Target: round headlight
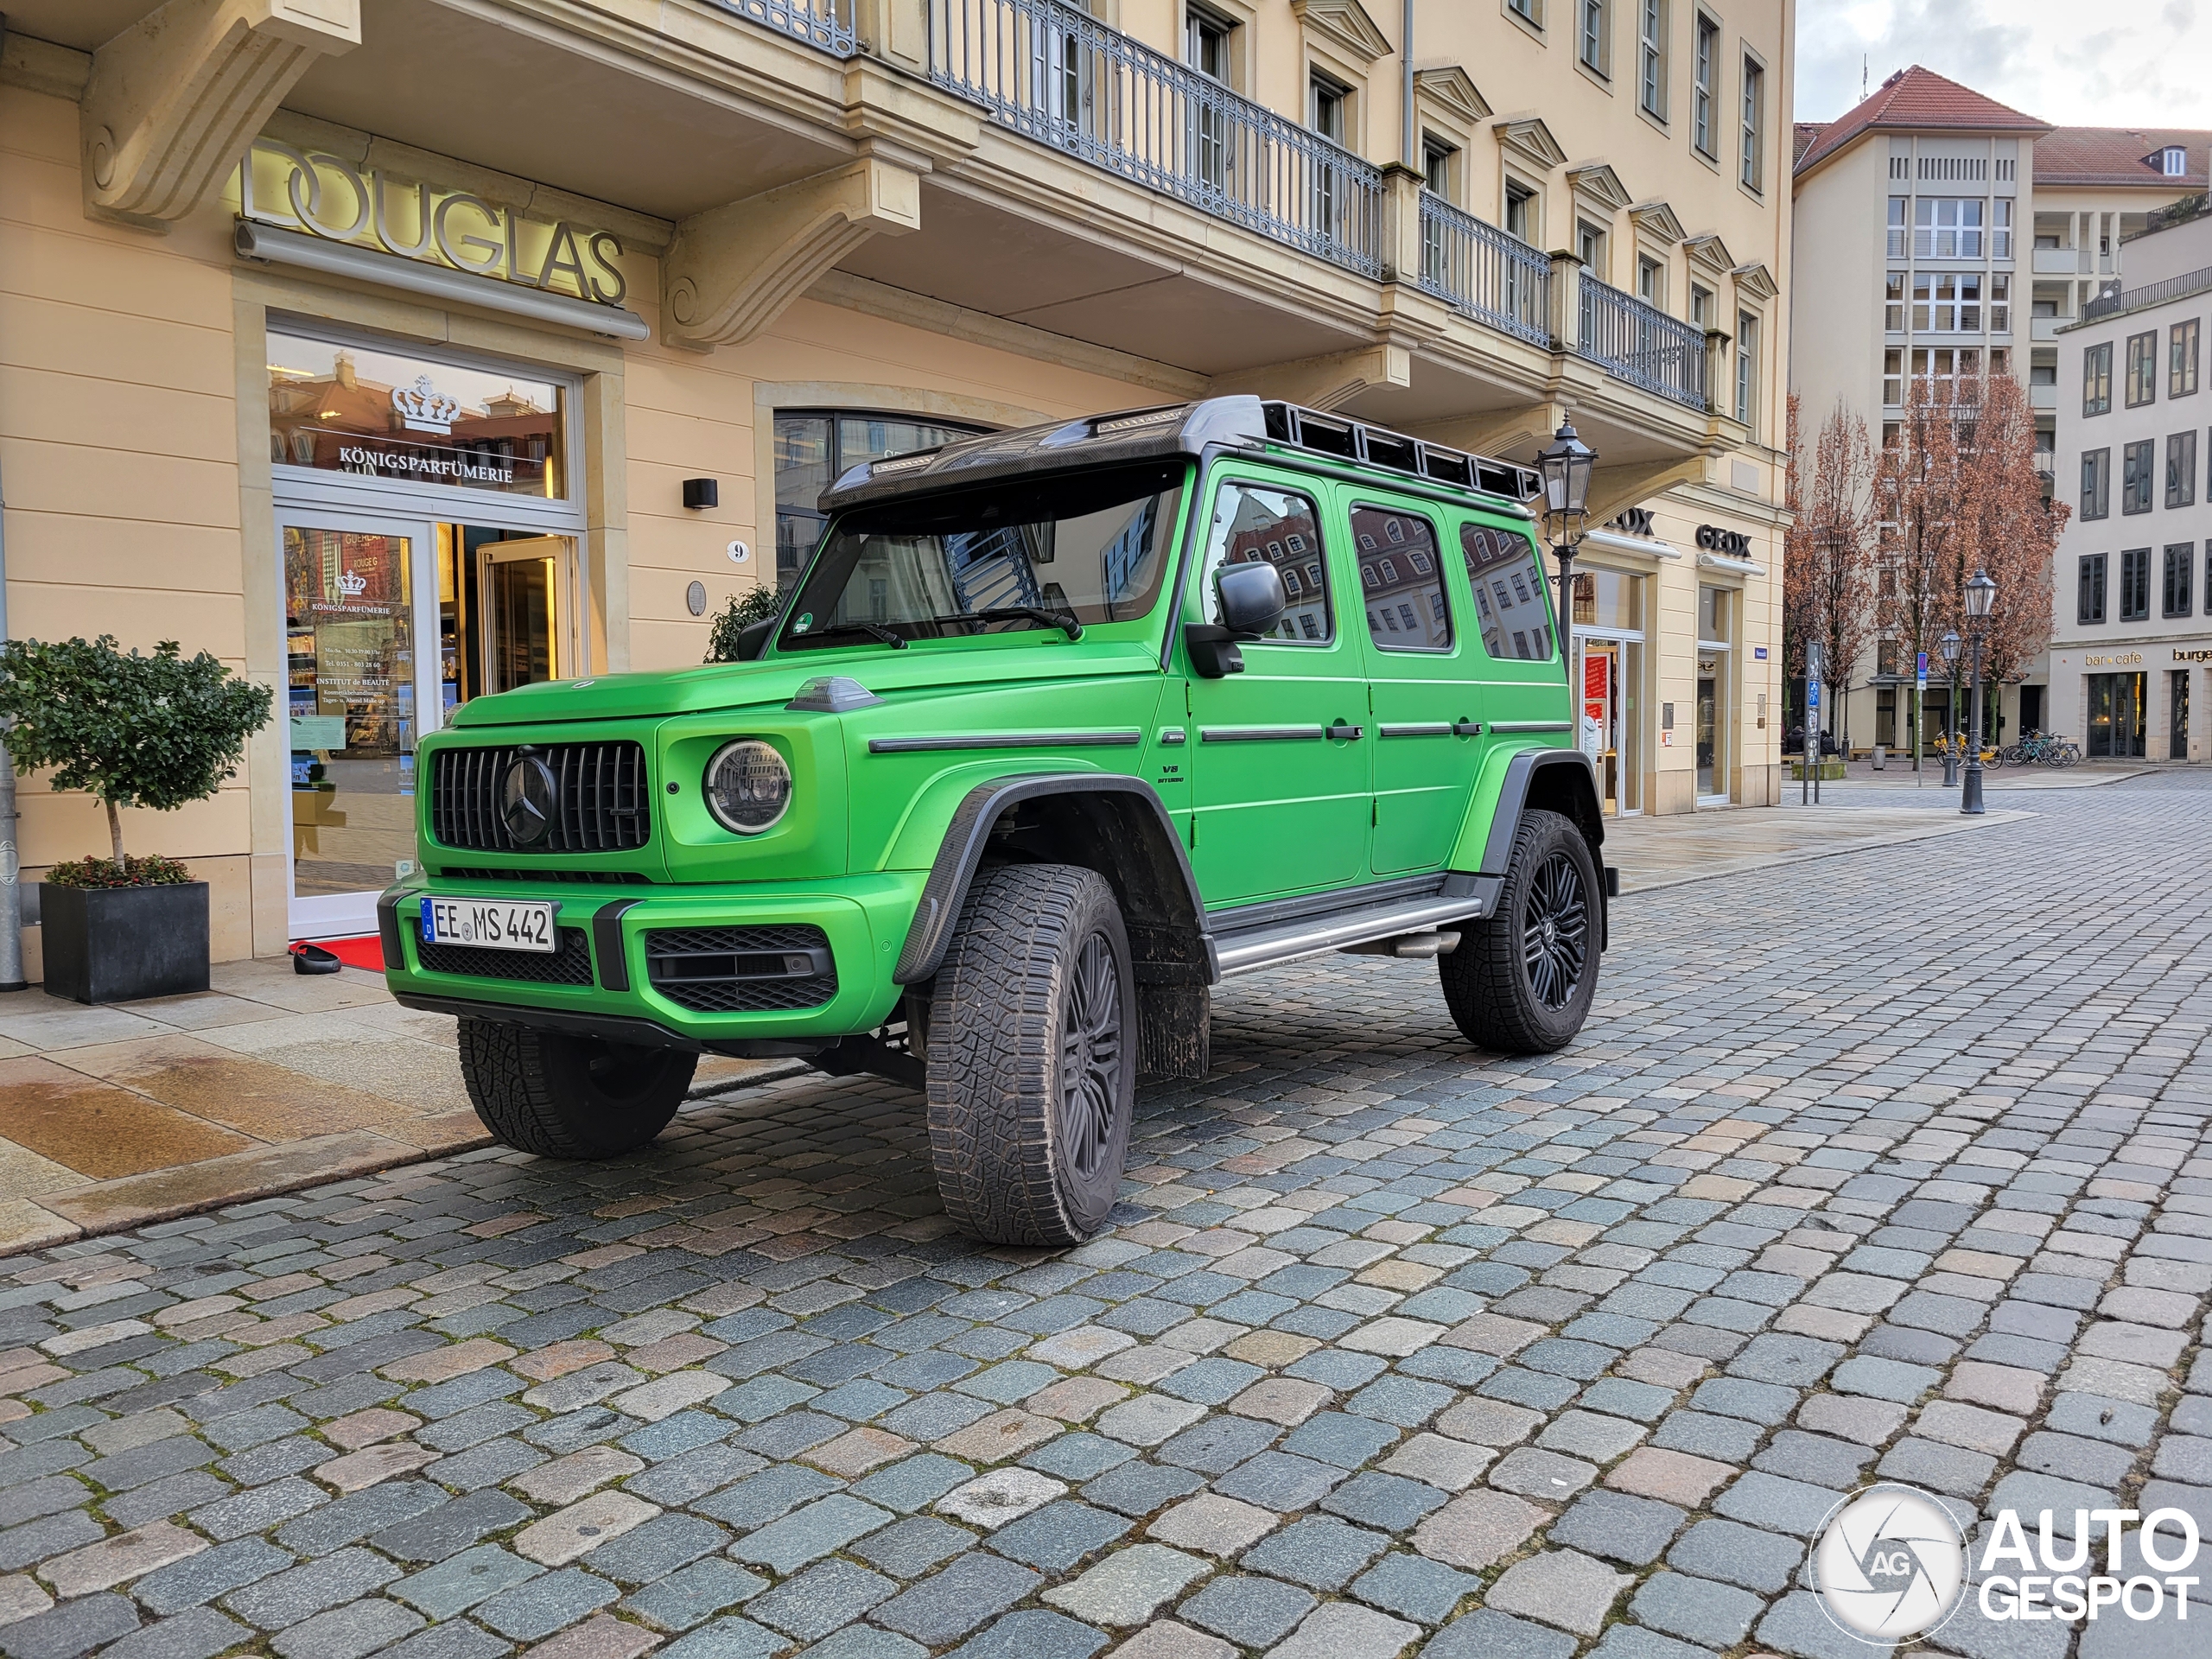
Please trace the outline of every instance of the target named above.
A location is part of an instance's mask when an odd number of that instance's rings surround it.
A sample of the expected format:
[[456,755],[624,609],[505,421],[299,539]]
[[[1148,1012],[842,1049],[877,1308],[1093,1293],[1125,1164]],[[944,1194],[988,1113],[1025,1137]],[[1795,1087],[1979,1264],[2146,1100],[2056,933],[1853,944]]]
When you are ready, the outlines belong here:
[[747,739],[729,742],[715,753],[706,769],[703,783],[707,804],[715,818],[727,829],[741,835],[757,834],[773,827],[787,811],[793,791],[790,767],[774,747],[759,740]]

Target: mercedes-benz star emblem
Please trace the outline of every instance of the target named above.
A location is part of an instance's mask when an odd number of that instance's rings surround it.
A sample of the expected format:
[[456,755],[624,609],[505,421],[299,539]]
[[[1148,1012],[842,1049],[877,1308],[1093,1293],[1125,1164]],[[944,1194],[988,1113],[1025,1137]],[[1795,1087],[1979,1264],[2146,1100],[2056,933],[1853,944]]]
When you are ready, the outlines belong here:
[[499,812],[502,823],[512,840],[520,845],[533,845],[543,840],[550,830],[557,805],[558,786],[552,771],[541,759],[527,755],[517,759],[508,768],[502,780]]

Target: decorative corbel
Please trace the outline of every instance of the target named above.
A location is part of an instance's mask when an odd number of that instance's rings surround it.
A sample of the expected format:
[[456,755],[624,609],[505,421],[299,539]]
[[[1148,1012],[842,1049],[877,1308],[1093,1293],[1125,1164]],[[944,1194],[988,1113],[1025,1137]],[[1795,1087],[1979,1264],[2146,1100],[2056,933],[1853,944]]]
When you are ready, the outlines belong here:
[[359,0],[171,0],[97,50],[80,109],[84,191],[88,213],[160,231],[192,213],[239,162],[251,142],[300,79],[319,59],[348,51],[361,41]]
[[1208,396],[1248,394],[1322,410],[1336,409],[1361,393],[1376,388],[1403,389],[1411,384],[1411,352],[1406,346],[1389,342],[1353,351],[1262,366],[1217,376],[1209,385]]
[[1646,499],[1675,485],[1703,481],[1707,469],[1707,458],[1703,452],[1656,461],[1598,467],[1593,473],[1587,499],[1588,518],[1592,524],[1605,524],[1626,509],[1642,505]]
[[664,261],[664,340],[668,344],[700,350],[746,342],[761,334],[792,302],[855,249],[875,235],[900,235],[920,226],[920,174],[876,155],[853,162],[693,216],[680,222]]

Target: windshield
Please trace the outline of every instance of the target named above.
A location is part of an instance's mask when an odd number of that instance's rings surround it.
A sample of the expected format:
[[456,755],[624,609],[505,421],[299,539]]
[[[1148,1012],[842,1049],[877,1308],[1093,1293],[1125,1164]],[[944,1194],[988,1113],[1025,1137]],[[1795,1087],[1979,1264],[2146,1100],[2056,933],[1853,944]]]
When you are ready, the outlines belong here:
[[836,520],[792,606],[779,644],[782,650],[967,636],[990,631],[1065,628],[1138,620],[1150,613],[1160,592],[1186,467],[1179,461],[1075,474],[896,502],[853,512]]

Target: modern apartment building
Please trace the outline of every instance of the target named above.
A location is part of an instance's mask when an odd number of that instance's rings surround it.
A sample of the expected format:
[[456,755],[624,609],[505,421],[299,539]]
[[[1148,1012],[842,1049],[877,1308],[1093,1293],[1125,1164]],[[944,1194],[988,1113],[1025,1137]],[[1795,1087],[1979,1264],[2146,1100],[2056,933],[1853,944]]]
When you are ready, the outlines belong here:
[[[2055,128],[1917,66],[1898,73],[1839,120],[1796,129],[1793,312],[1819,322],[1794,334],[1789,373],[1807,429],[1814,432],[1839,400],[1860,415],[1878,442],[1893,431],[1916,379],[1943,387],[2007,372],[2025,380],[2037,413],[2040,453],[2050,456],[2060,398],[2059,331],[2079,321],[2088,302],[2122,280],[2123,245],[2158,207],[2206,188],[2209,133],[2159,129]],[[1879,645],[1852,674],[1846,720],[1854,744],[1909,745],[1913,663]],[[2041,672],[2001,695],[1999,714],[2008,734],[2046,724]],[[1927,694],[1927,734],[1948,725],[1948,692],[1939,674]]]
[[[1262,392],[1525,461],[1567,415],[1601,457],[1576,604],[1586,721],[1615,810],[1670,811],[1776,797],[1780,459],[1789,273],[1789,8],[1781,0],[10,0],[0,54],[0,434],[13,631],[207,647],[284,693],[240,776],[213,803],[127,826],[134,846],[183,854],[213,883],[218,956],[279,950],[289,938],[364,930],[372,896],[411,849],[412,745],[471,696],[538,679],[696,663],[726,601],[794,567],[819,530],[818,492],[851,461],[964,432],[1237,391]],[[25,874],[103,844],[92,804],[24,781]]]
[[2126,285],[2088,302],[2082,319],[2057,332],[2060,400],[2056,419],[2060,493],[2075,509],[2055,553],[2056,628],[2049,655],[2048,714],[2094,758],[2203,760],[2212,733],[2212,690],[2202,683],[2212,654],[2212,423],[2203,388],[2205,337],[2212,321],[2212,214],[2200,213],[2130,243]]

